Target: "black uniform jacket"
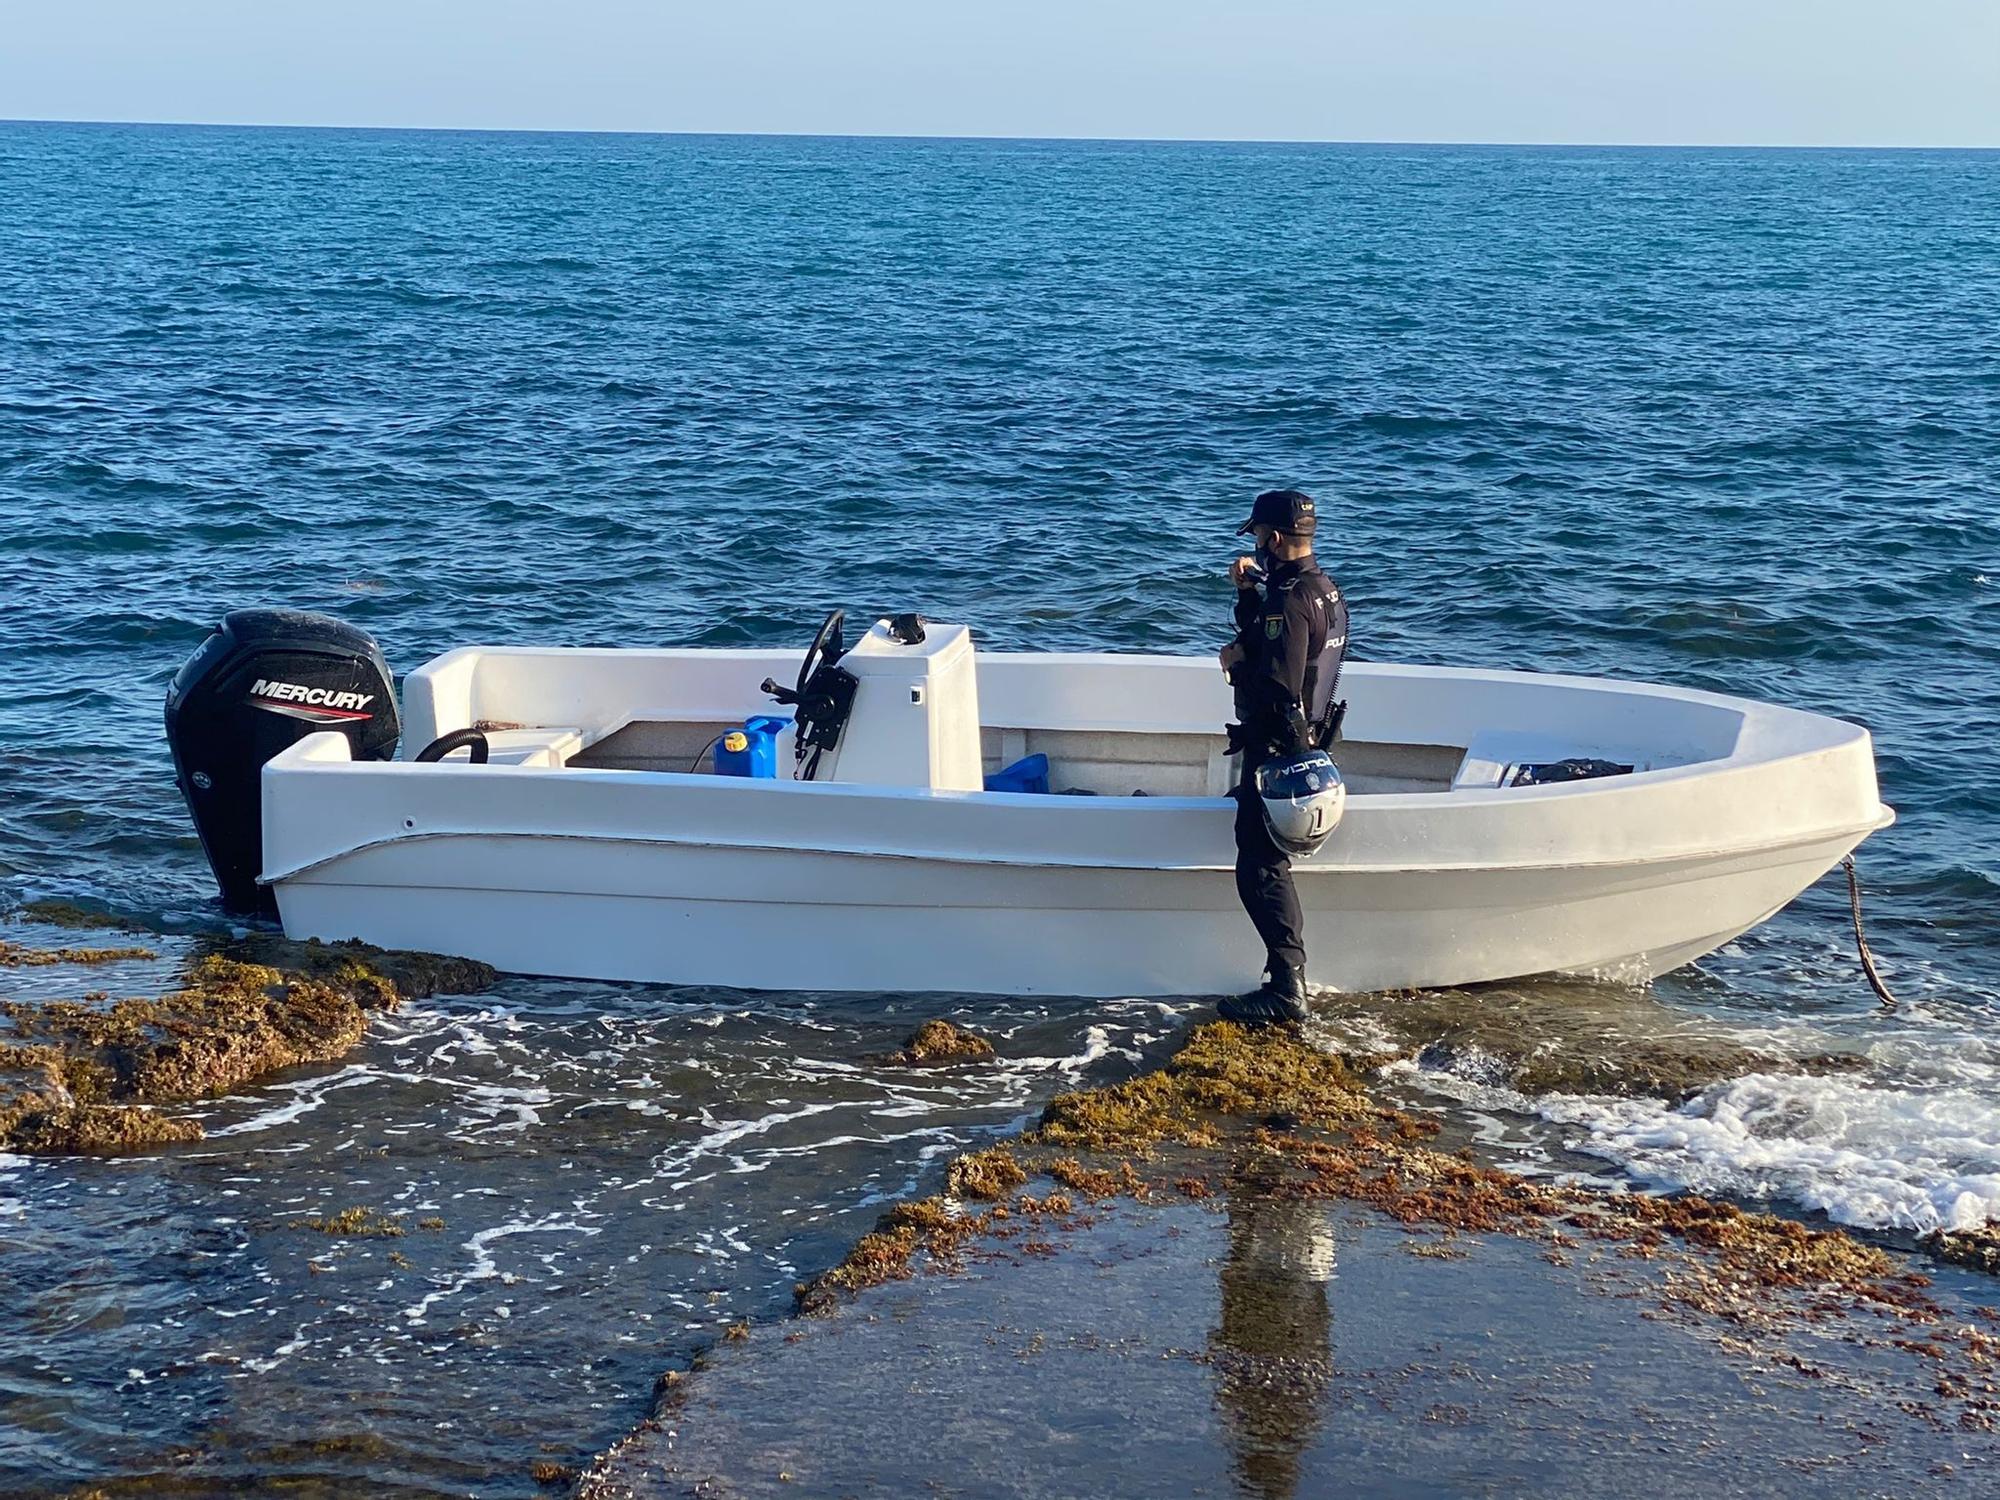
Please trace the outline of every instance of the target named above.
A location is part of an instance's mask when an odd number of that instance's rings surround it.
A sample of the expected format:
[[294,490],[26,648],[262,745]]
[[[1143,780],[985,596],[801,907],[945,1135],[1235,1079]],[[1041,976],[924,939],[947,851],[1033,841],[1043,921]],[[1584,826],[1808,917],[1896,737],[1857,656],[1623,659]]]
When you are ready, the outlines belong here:
[[1310,746],[1331,704],[1347,642],[1349,613],[1337,584],[1310,558],[1274,563],[1261,589],[1239,590],[1234,615],[1245,657],[1232,674],[1238,716],[1245,728],[1245,741],[1262,755],[1291,752]]

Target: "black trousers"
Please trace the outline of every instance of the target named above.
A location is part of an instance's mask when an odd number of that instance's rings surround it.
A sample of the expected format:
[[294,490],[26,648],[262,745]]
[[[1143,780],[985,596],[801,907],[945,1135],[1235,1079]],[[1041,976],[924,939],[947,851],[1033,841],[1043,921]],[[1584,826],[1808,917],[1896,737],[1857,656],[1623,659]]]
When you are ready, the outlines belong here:
[[1252,783],[1238,786],[1235,831],[1237,853],[1235,876],[1240,900],[1267,949],[1267,959],[1274,979],[1288,969],[1303,979],[1306,964],[1301,911],[1292,879],[1289,856],[1272,840]]

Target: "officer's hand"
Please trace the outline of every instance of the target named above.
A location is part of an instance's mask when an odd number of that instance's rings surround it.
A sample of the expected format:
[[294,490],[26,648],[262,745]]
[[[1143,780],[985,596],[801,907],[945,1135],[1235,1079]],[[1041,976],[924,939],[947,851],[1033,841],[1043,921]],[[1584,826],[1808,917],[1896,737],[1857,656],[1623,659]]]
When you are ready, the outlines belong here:
[[1229,572],[1232,583],[1240,590],[1247,590],[1256,587],[1256,579],[1254,575],[1257,570],[1256,560],[1250,556],[1240,556],[1231,565]]
[[1223,670],[1226,674],[1245,659],[1244,647],[1234,641],[1222,647],[1218,654],[1218,659]]

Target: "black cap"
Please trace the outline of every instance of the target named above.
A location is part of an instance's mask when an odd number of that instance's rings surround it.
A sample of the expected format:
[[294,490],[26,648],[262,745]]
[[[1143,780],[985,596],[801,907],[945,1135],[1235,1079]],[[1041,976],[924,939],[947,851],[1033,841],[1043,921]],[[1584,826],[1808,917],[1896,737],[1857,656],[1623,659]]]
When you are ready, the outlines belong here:
[[1263,492],[1256,497],[1250,517],[1237,530],[1238,535],[1246,534],[1257,524],[1269,525],[1282,532],[1294,535],[1309,536],[1316,531],[1316,506],[1312,498],[1301,491],[1286,489]]

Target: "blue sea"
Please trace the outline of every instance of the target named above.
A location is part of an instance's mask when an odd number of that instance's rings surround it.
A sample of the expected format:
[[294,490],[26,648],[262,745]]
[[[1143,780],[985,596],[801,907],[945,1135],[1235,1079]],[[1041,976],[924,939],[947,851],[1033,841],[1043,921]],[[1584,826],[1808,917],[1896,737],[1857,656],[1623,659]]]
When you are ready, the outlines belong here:
[[[399,672],[458,644],[801,645],[832,606],[964,620],[992,647],[1209,652],[1226,632],[1231,532],[1257,489],[1296,484],[1320,497],[1320,554],[1350,596],[1359,658],[1609,674],[1751,695],[1866,723],[1898,823],[1860,851],[1871,939],[1902,1009],[1883,1016],[1860,976],[1837,875],[1731,948],[1652,987],[1661,1008],[1783,1046],[1864,1048],[1861,1073],[1731,1080],[1688,1102],[1519,1098],[1470,1071],[1410,1080],[1520,1153],[1590,1161],[1611,1180],[1707,1189],[1896,1236],[2000,1213],[2000,153],[1562,149],[491,134],[10,124],[0,134],[0,907],[56,896],[119,911],[181,942],[221,924],[160,734],[166,681],[228,608],[266,602],[332,612],[374,633]],[[940,1155],[1019,1124],[1050,1093],[1138,1057],[1192,1017],[1191,1007],[740,994],[515,981],[389,1017],[349,1061],[214,1104],[202,1146],[124,1162],[0,1160],[0,1492],[42,1493],[142,1476],[190,1494],[277,1475],[326,1493],[530,1495],[532,1459],[579,1463],[643,1416],[653,1375],[739,1317],[771,1313]],[[871,1063],[922,1016],[946,1010],[994,1028],[1010,1061],[988,1074],[916,1079]],[[445,1219],[437,1233],[339,1245],[286,1224],[353,1204]],[[62,975],[0,970],[8,994],[53,994]]]

